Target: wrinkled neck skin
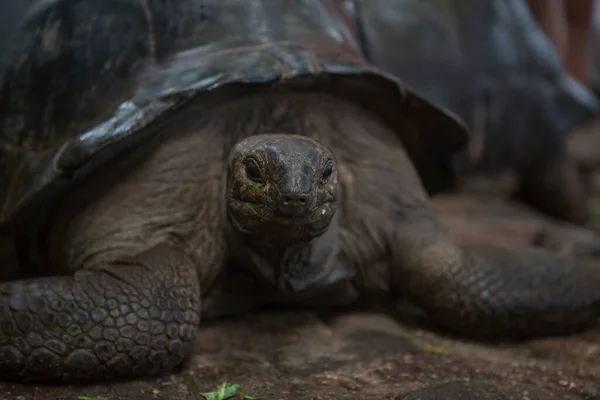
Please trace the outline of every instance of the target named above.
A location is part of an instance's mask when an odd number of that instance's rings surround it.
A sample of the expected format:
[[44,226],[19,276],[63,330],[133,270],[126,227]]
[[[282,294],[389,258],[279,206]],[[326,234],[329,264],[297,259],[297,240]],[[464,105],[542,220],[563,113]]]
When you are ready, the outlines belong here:
[[[336,213],[328,227],[321,235],[312,237],[299,233],[289,225],[284,226],[266,223],[260,232],[244,233],[234,227],[232,223],[228,218],[228,229],[231,234],[233,254],[237,264],[249,270],[258,280],[273,286],[279,291],[290,293],[309,292],[317,290],[353,276],[353,271],[337,262],[339,243],[339,217]],[[301,231],[300,227],[295,228]]]

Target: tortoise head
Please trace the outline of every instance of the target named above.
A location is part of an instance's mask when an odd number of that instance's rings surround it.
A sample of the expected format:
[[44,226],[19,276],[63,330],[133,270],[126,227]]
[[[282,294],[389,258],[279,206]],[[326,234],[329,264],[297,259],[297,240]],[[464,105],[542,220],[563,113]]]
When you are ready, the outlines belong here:
[[236,144],[230,153],[227,183],[227,216],[234,230],[244,235],[245,238],[261,245],[273,247],[280,245],[301,244],[321,235],[327,230],[332,221],[337,208],[337,187],[338,183],[336,161],[331,151],[324,146],[307,137],[295,135],[275,134],[263,134],[249,137]]

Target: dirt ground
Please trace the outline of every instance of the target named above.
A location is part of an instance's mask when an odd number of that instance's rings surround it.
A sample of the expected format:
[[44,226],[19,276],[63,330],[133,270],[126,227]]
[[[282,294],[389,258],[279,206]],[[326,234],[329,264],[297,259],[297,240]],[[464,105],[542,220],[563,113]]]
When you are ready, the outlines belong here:
[[[241,384],[243,393],[275,400],[309,399],[486,400],[520,399],[525,400],[600,400],[600,328],[573,336],[538,339],[520,343],[478,343],[450,337],[404,319],[399,320],[385,313],[359,310],[328,312],[269,310],[203,325],[199,332],[195,354],[182,372],[161,378],[83,387],[59,387],[0,384],[0,399],[76,399],[80,396],[106,396],[109,400],[126,399],[203,399],[200,393],[214,390],[221,381]],[[440,196],[434,200],[445,224],[452,234],[464,243],[491,242],[506,246],[526,246],[535,231],[548,221],[531,211],[506,201],[470,194]]]

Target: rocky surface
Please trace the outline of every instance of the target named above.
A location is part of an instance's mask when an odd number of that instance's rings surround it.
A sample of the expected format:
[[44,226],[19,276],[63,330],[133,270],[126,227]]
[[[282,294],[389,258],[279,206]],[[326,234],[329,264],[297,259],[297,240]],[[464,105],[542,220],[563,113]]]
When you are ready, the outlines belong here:
[[[199,332],[195,354],[182,372],[157,379],[87,386],[34,386],[0,383],[0,399],[76,399],[80,396],[106,396],[109,400],[126,399],[203,399],[200,393],[214,390],[224,380],[242,385],[242,392],[272,400],[312,399],[483,400],[591,400],[600,400],[600,328],[573,336],[537,339],[519,343],[480,343],[447,336],[413,313],[391,314],[383,311],[351,310],[312,311],[308,310],[268,310],[204,325]],[[462,194],[437,197],[435,203],[447,227],[458,240],[466,243],[491,242],[506,246],[526,246],[537,229],[551,222],[524,208],[490,196]]]

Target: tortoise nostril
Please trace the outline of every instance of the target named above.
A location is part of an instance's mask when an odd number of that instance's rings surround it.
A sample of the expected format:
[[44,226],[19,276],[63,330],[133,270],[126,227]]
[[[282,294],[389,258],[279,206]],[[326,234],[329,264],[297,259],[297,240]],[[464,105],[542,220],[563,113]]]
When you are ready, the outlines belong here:
[[301,205],[302,206],[307,204],[308,200],[308,196],[307,195],[303,195],[297,194],[299,195],[284,195],[282,198],[282,204],[285,206]]

